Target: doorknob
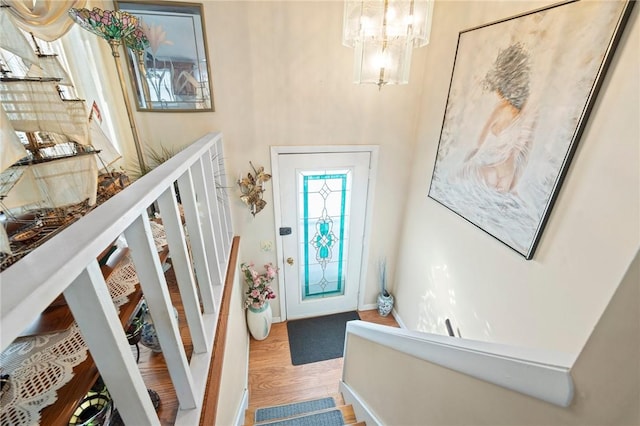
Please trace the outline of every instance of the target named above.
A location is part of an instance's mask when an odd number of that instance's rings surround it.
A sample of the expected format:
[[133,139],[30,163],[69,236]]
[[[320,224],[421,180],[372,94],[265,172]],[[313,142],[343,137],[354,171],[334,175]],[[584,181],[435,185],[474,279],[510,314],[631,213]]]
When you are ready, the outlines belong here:
[[286,260],[286,261],[289,265],[293,265],[294,263],[294,259],[292,257],[288,257]]

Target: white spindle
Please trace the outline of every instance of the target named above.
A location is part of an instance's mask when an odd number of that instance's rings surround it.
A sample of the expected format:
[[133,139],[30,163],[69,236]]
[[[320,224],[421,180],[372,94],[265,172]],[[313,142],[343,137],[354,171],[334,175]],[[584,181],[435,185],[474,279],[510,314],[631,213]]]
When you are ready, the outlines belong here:
[[102,274],[97,262],[94,261],[68,286],[64,293],[65,298],[81,331],[85,341],[106,385],[112,396],[125,423],[139,425],[156,425],[160,424],[135,361]]
[[131,254],[145,299],[153,319],[154,325],[180,405],[184,408],[193,408],[197,405],[193,387],[193,380],[174,314],[173,307],[163,271],[152,235],[148,217],[144,211],[125,231],[126,240],[131,250]]
[[158,199],[158,203],[160,210],[171,257],[171,261],[175,274],[192,340],[194,352],[198,353],[207,351],[207,340],[201,314],[198,293],[193,274],[191,261],[188,252],[180,214],[178,208],[174,188],[172,184]]
[[[228,256],[230,250],[232,237],[233,237],[229,200],[229,196],[226,192],[226,199],[224,203],[223,202],[221,211],[223,220],[223,234],[225,242],[225,254]],[[222,144],[215,144],[214,148],[216,152],[218,160],[215,164],[217,174],[222,187],[225,192],[229,191],[230,189],[227,183],[226,171],[223,159],[223,148]]]
[[[203,169],[204,167],[205,180],[211,188],[210,192],[209,203],[212,223],[213,225],[216,249],[218,254],[218,263],[223,265],[222,270],[224,269],[228,255],[229,255],[221,221],[221,217],[223,213],[219,205],[221,203],[220,196],[218,192],[218,184],[215,179],[214,166],[209,158],[203,157]],[[209,157],[216,158],[211,154],[210,152]]]
[[199,201],[198,206],[201,213],[201,221],[203,237],[211,279],[212,285],[217,286],[221,284],[223,279],[222,272],[220,265],[217,260],[219,256],[215,243],[215,234],[211,217],[210,200],[208,188],[214,188],[213,183],[206,182],[203,162],[202,158],[191,167],[195,192]]
[[184,208],[186,222],[196,273],[196,277],[205,314],[216,312],[212,289],[211,277],[207,260],[207,255],[203,239],[201,222],[198,212],[197,204],[191,172],[189,170],[178,179],[179,189],[182,203]]

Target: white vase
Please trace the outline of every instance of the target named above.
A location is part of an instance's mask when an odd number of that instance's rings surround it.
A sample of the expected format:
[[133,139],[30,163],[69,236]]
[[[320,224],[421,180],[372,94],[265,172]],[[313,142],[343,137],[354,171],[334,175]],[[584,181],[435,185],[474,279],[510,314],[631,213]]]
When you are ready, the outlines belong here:
[[392,311],[394,303],[394,297],[390,293],[386,292],[378,294],[377,303],[378,311],[379,315],[386,317]]
[[[150,349],[154,352],[158,353],[162,352],[160,344],[151,314],[148,309],[144,301],[142,320],[142,325],[140,343],[144,346]],[[173,309],[176,320],[178,320],[178,312],[174,305]]]
[[259,340],[264,340],[268,335],[270,331],[272,322],[272,311],[269,303],[267,302],[261,307],[257,307],[249,306],[247,309],[247,324],[250,332],[254,339]]

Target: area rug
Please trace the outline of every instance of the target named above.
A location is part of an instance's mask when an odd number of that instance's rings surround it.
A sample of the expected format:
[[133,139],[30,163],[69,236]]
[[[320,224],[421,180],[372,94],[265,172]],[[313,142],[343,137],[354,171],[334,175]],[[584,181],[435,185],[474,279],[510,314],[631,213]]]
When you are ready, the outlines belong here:
[[304,416],[268,423],[261,423],[261,425],[267,426],[340,426],[344,425],[344,418],[340,410],[333,410]]
[[356,311],[351,311],[342,313],[312,318],[307,318],[299,320],[288,321],[287,326],[292,364],[299,365],[343,357],[344,342],[346,326],[348,321],[361,319]]
[[255,413],[255,422],[263,422],[269,420],[286,418],[314,411],[322,410],[335,407],[335,400],[331,397],[327,397],[325,398],[312,400],[270,407],[258,408]]

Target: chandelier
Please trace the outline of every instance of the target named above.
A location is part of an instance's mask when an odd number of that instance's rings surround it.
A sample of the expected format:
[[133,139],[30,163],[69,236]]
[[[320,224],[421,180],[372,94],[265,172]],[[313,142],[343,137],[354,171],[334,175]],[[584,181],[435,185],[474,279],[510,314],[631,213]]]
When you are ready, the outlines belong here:
[[354,65],[354,82],[360,84],[376,84],[379,88],[388,84],[407,84],[413,48],[424,46],[429,42],[434,0],[345,0],[343,32],[343,45],[355,48]]

